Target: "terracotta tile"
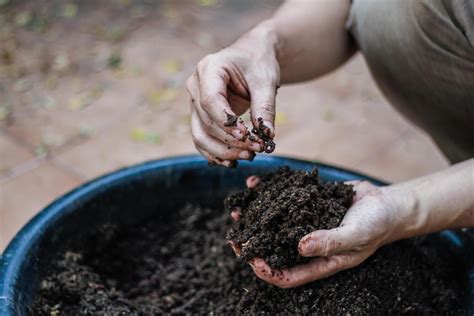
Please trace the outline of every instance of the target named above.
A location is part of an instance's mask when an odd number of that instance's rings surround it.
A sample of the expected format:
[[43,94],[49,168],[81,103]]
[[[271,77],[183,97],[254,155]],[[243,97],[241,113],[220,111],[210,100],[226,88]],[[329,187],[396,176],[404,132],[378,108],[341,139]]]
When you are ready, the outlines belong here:
[[27,149],[23,145],[19,144],[12,138],[4,133],[0,132],[0,175],[10,169],[30,159],[34,158],[34,155]]
[[[392,142],[396,141],[400,135],[411,128],[411,124],[404,119],[389,105],[381,98],[367,98],[367,94],[378,95],[378,91],[372,81],[360,58],[356,58],[337,72],[330,74],[322,79],[302,84],[283,87],[279,92],[277,99],[277,111],[287,113],[289,124],[281,130],[277,125],[277,148],[276,153],[323,161],[329,163],[356,169],[361,162],[372,156],[374,152]],[[362,91],[358,85],[358,81],[352,78],[351,68],[358,67],[357,76],[364,76],[366,86]],[[345,94],[339,93],[339,89],[335,89],[337,77],[346,76],[346,80],[350,81],[344,85]]]
[[387,145],[379,150],[369,159],[360,163],[357,168],[361,171],[391,182],[397,182],[428,174],[445,168],[449,166],[447,159],[442,154],[430,138],[424,134],[418,131],[410,130],[405,133],[395,142]]
[[128,116],[123,118],[119,123],[112,126],[96,137],[85,143],[70,149],[60,154],[56,158],[62,163],[75,170],[80,174],[89,179],[109,171],[132,164],[142,162],[146,160],[187,153],[195,153],[190,132],[189,122],[188,97],[182,90],[177,100],[170,104],[159,107],[143,107],[139,108]]
[[54,166],[51,162],[45,162],[37,168],[20,176],[2,183],[0,183],[1,198],[0,209],[0,251],[4,248],[13,235],[32,217],[45,206],[60,195],[68,191],[83,181],[79,178]]

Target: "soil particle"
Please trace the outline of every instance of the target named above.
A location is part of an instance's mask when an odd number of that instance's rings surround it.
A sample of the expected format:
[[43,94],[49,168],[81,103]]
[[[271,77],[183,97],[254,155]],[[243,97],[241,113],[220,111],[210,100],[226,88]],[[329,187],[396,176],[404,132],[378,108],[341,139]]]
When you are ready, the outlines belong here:
[[284,269],[306,262],[310,259],[299,256],[297,248],[300,239],[307,234],[315,230],[335,228],[339,225],[351,204],[354,193],[352,186],[342,183],[324,182],[319,179],[316,168],[310,172],[300,171],[292,171],[286,167],[265,176],[251,188],[228,197],[224,203],[227,211],[231,212],[237,207],[240,211],[240,219],[232,226],[227,235],[227,239],[241,247],[241,257],[244,261],[248,261],[255,257],[263,258],[274,269]]
[[267,153],[272,153],[274,150],[276,145],[271,136],[271,132],[270,128],[265,125],[262,118],[260,116],[257,120],[258,126],[257,128],[252,128],[252,132],[257,138],[262,140],[264,144],[264,151]]
[[233,126],[237,126],[238,116],[231,114],[230,114],[225,111],[227,118],[226,122],[224,122],[224,126],[228,127]]

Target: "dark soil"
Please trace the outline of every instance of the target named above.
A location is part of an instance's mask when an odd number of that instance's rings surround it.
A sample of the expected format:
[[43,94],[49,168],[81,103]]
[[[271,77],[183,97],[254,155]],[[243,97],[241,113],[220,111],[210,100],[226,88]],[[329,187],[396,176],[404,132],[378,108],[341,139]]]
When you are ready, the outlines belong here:
[[[409,240],[396,243],[381,249],[360,266],[339,273],[331,277],[294,289],[280,289],[257,279],[248,265],[237,260],[226,242],[225,236],[232,224],[229,214],[189,205],[174,212],[157,210],[157,214],[169,214],[167,219],[149,219],[140,224],[125,227],[109,224],[103,226],[79,246],[72,247],[53,262],[40,286],[38,294],[30,310],[33,315],[146,315],[179,314],[317,314],[459,314],[464,312],[465,284],[458,275],[461,269],[449,254],[437,251],[422,240]],[[351,188],[333,184],[317,185],[325,195],[339,196],[339,204],[344,206],[351,195]],[[329,221],[323,217],[342,216],[333,202],[325,202],[334,210],[335,214],[319,215],[320,219],[315,227],[323,222],[332,227],[340,220]],[[293,183],[312,183],[317,178],[314,172],[306,177],[294,177]]]
[[298,171],[292,171],[288,168],[282,168],[277,171],[264,176],[256,187],[235,194],[225,199],[225,206],[227,211],[238,209],[241,213],[239,221],[235,223],[229,231],[227,237],[241,248],[241,257],[245,262],[255,257],[263,258],[272,268],[282,269],[306,262],[310,259],[299,256],[297,249],[299,240],[308,233],[320,229],[330,229],[338,226],[352,203],[354,192],[351,185],[346,185],[342,183],[324,182],[319,179],[317,169],[310,172]]
[[258,280],[248,266],[236,260],[224,237],[231,224],[228,215],[202,208],[188,206],[174,214],[175,220],[165,225],[159,220],[149,220],[141,225],[127,229],[107,225],[82,249],[75,249],[66,253],[56,260],[43,281],[34,305],[31,309],[33,315],[157,315],[173,313],[182,314],[253,314],[257,313],[308,314],[372,314],[401,313],[458,314],[463,312],[462,303],[465,293],[462,283],[455,277],[457,267],[447,258],[433,249],[424,245],[418,246],[412,240],[397,243],[383,248],[360,266],[296,289],[280,289]]

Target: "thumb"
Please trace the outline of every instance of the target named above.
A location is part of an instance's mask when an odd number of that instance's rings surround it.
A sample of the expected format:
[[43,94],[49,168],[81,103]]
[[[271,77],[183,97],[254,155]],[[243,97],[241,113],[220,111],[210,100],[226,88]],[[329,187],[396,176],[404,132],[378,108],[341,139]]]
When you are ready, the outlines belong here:
[[254,128],[258,129],[261,121],[268,129],[267,135],[269,139],[273,139],[275,135],[274,131],[275,111],[276,85],[268,85],[266,86],[255,87],[250,89],[251,99],[251,113],[252,121]]
[[321,230],[315,231],[303,237],[300,241],[298,246],[298,250],[301,256],[308,257],[320,256],[325,257],[330,256],[345,251],[353,249],[358,245],[357,230],[352,226],[346,225],[329,230]]

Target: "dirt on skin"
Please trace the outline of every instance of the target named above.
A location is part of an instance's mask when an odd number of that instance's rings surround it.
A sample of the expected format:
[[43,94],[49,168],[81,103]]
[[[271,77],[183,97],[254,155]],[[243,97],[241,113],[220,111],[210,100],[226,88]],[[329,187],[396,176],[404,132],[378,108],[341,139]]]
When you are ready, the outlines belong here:
[[[438,251],[422,240],[407,240],[384,247],[359,266],[295,289],[280,289],[257,279],[248,265],[236,259],[225,238],[226,233],[233,224],[229,214],[196,206],[189,205],[175,212],[166,212],[167,218],[149,219],[135,226],[120,227],[112,224],[104,225],[87,240],[58,257],[52,264],[40,286],[34,304],[30,309],[31,315],[146,315],[181,314],[373,314],[459,314],[465,312],[462,305],[466,296],[466,286],[458,272],[461,268],[448,253]],[[321,191],[340,192],[340,205],[351,195],[351,188],[334,185]],[[304,180],[299,180],[312,182],[314,177]]]
[[348,209],[352,203],[354,192],[351,185],[347,185],[343,183],[327,182],[319,180],[317,168],[310,172],[300,171],[293,171],[288,168],[280,168],[279,170],[264,176],[256,186],[228,197],[224,202],[226,210],[230,212],[237,209],[240,213],[240,219],[232,226],[227,235],[227,239],[239,246],[241,250],[241,257],[245,262],[257,257],[263,258],[274,269],[284,269],[307,262],[309,258],[300,257],[297,248],[300,239],[310,232],[321,229],[329,229],[338,227]]
[[[248,138],[250,141],[259,142],[263,145],[263,151],[266,153],[272,153],[275,149],[276,145],[274,141],[271,136],[271,131],[268,126],[264,125],[263,118],[259,117],[257,119],[257,127],[254,127],[250,132],[246,126],[246,131],[243,136],[243,142]],[[223,125],[227,127],[233,126],[237,126],[237,122],[239,122],[243,125],[245,125],[243,119],[235,115],[225,112],[226,116],[226,120]]]

